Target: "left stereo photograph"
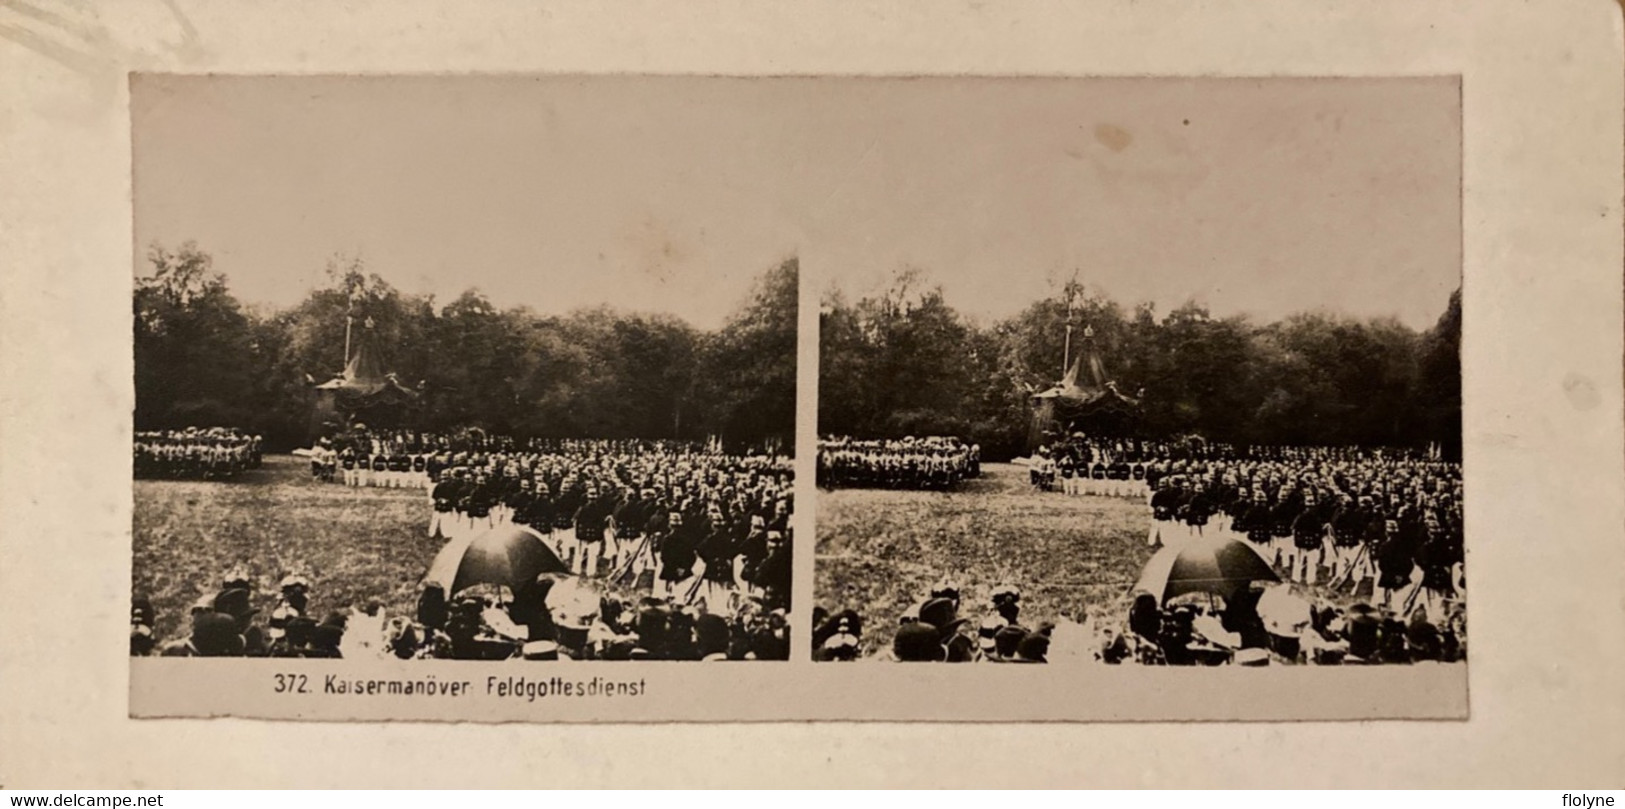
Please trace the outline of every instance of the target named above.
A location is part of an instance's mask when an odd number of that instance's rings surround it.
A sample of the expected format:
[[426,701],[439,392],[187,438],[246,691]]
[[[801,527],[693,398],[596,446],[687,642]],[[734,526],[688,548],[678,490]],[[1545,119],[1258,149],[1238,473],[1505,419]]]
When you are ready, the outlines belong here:
[[[130,653],[133,658],[233,657],[304,674],[267,676],[263,691],[433,693],[453,682],[434,661],[596,661],[592,677],[503,679],[504,693],[635,697],[645,687],[632,661],[787,661],[798,607],[791,590],[799,264],[795,237],[774,204],[773,170],[749,151],[765,121],[738,84],[579,77],[246,77],[135,75],[131,79],[134,210],[134,477]],[[132,710],[140,715],[147,691],[182,688],[139,661],[132,682]],[[321,659],[332,676],[312,674],[289,659]]]

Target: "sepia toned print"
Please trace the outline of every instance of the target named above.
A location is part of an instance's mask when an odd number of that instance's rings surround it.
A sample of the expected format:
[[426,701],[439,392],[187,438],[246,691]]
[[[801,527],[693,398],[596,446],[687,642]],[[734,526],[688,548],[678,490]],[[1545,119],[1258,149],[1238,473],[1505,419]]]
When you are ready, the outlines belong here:
[[913,188],[877,181],[852,191],[874,208],[912,213],[871,223],[895,238],[822,269],[815,659],[1176,666],[1458,665],[1467,659],[1461,412],[1460,128],[1457,83],[1449,78],[1357,81],[1103,81],[1023,86],[998,99],[958,86],[955,100],[976,106],[980,119],[944,133],[901,114],[877,135],[879,166],[955,153],[964,158]]
[[678,142],[654,161],[658,132],[626,132],[574,82],[144,77],[133,83],[136,199],[134,541],[131,655],[365,660],[787,660],[789,653],[798,274],[795,244],[763,225],[721,216],[750,195],[679,188],[692,161],[711,159]]
[[[1015,2],[954,7],[731,5],[714,14],[653,5],[408,1],[381,6],[155,2],[95,6],[48,0],[9,7],[1,156],[8,311],[0,321],[7,371],[0,512],[6,516],[0,670],[0,779],[9,789],[342,786],[470,787],[740,785],[1215,787],[1546,787],[1618,781],[1624,639],[1621,457],[1621,57],[1617,3],[1192,4]],[[364,97],[341,100],[370,123],[319,128],[411,176],[420,160],[490,188],[400,193],[426,212],[410,229],[459,245],[449,275],[483,264],[464,232],[512,228],[511,208],[541,240],[621,257],[700,256],[740,244],[745,275],[800,257],[794,579],[790,660],[717,666],[667,663],[132,657],[116,646],[132,596],[132,279],[151,274],[147,248],[198,242],[241,302],[284,309],[321,284],[326,261],[342,250],[407,295],[433,291],[440,306],[476,285],[500,311],[526,303],[547,315],[546,296],[470,277],[438,290],[371,239],[337,249],[278,223],[318,207],[288,194],[236,194],[287,166],[216,158],[208,140],[276,132],[295,98],[335,94],[303,85],[279,98],[235,84],[250,110],[229,131],[181,108],[179,127],[199,130],[185,165],[220,217],[259,220],[310,256],[275,263],[287,297],[268,296],[240,266],[241,247],[199,229],[177,235],[140,232],[158,199],[140,182],[154,105],[138,86],[158,73],[231,76],[501,79],[580,86],[591,105],[554,105],[560,127],[589,109],[631,109],[602,130],[605,152],[569,164],[608,179],[661,162],[688,167],[681,181],[601,186],[554,174],[571,204],[537,210],[494,193],[506,176],[436,149],[391,149],[390,142],[442,115],[491,132],[535,108],[510,88],[459,104],[423,99],[397,114],[368,116]],[[1355,81],[1393,88],[1422,75],[1459,83],[1460,103],[1390,94],[1367,116],[1327,114],[1320,140],[1344,150],[1355,120],[1459,117],[1464,517],[1470,665],[1192,666],[827,663],[812,659],[809,610],[862,602],[814,591],[816,525],[831,501],[815,491],[820,302],[836,282],[852,302],[882,292],[899,265],[919,266],[955,309],[985,327],[1042,300],[1062,309],[1071,276],[1128,311],[1150,299],[1162,318],[1189,297],[1130,286],[1107,270],[1119,265],[1147,280],[1190,278],[1160,259],[1166,249],[1299,233],[1328,260],[1365,253],[1326,232],[1343,220],[1373,223],[1363,241],[1401,265],[1422,254],[1391,222],[1411,218],[1420,234],[1443,227],[1406,199],[1449,183],[1420,133],[1388,161],[1381,193],[1363,194],[1359,173],[1319,171],[1293,156],[1293,118],[1271,108],[1226,146],[1190,150],[1201,165],[1161,163],[1168,133],[1213,124],[1223,81],[1331,98]],[[1326,285],[1346,293],[1331,308],[1365,320],[1361,285],[1394,286],[1393,275],[1332,270],[1301,253],[1257,265],[1266,283],[1217,283],[1199,299],[1219,321],[1244,308],[1255,327],[1279,322],[1305,305],[1225,304],[1229,290]],[[1021,226],[1083,211],[1135,216],[1116,227],[1081,218],[1065,228],[1098,262],[1015,260],[1024,249],[1055,242]],[[980,205],[929,180],[1000,153],[1067,155],[1042,169],[984,174]],[[1051,82],[1080,88],[1078,98],[1039,97],[1032,106],[1071,114],[1068,126],[1013,125],[993,104]],[[719,322],[663,300],[677,291],[627,278],[601,297],[634,312],[673,311],[703,331]],[[711,142],[726,160],[676,159],[658,148],[626,149],[611,134],[643,127],[659,140]],[[606,212],[604,226],[549,229],[566,212],[641,206],[671,193],[696,200],[689,211]],[[1067,206],[1047,185],[1070,167],[1098,173],[1104,203]],[[1169,116],[1142,116],[1095,93],[1118,80],[1146,100],[1184,87]],[[1424,334],[1437,324],[1455,280],[1419,294],[1400,322]],[[1104,375],[1130,397],[1144,385],[1119,343],[1102,343]],[[856,98],[884,85],[945,87],[933,112],[899,94],[869,105]],[[986,242],[1011,259],[973,276],[953,271],[949,260]],[[1034,383],[1039,393],[1066,376],[1063,323]],[[1149,190],[1207,173],[1188,195],[1215,203],[1201,214]],[[963,616],[976,628],[989,611],[978,580],[961,578]],[[907,114],[933,133],[902,145],[877,137]],[[1036,490],[1018,475],[1010,494],[1090,506],[1105,499]],[[730,86],[768,127],[706,96],[705,85]],[[1009,578],[1023,589],[1021,623],[1047,620],[1033,581]],[[1334,214],[1316,197],[1280,187],[1284,174],[1352,204]],[[899,589],[898,616],[942,580],[932,572]],[[547,273],[552,289],[605,283],[598,272]],[[729,187],[753,202],[720,212],[700,198]],[[1259,212],[1248,227],[1221,227],[1213,207]],[[232,552],[197,577],[213,588],[243,554]],[[306,170],[351,184],[351,159]],[[1118,153],[1095,137],[1102,124],[1130,137]],[[393,355],[384,364],[409,388],[420,379]],[[1011,307],[994,302],[999,288],[1032,284]],[[1086,609],[1134,587],[1131,569]],[[323,574],[311,592],[344,605]],[[796,144],[775,170],[768,144]],[[324,362],[307,384],[322,385],[339,369]],[[890,641],[879,618],[864,643]],[[974,767],[941,766],[972,749]]]
[[[1447,79],[1363,80],[591,77],[250,78],[137,76],[132,86],[136,203],[136,419],[131,698],[133,716],[590,721],[841,719],[965,720],[1463,717],[1466,709],[1465,565],[1459,517],[1459,387],[1452,387],[1460,277],[1458,85]],[[1399,663],[1339,668],[1345,686],[1309,702],[1246,694],[1145,698],[1157,672],[1225,683],[1259,665]],[[998,686],[999,667],[827,666],[843,659],[1026,662],[1021,689]],[[943,696],[969,686],[1006,696],[958,705]],[[1256,491],[1271,515],[1267,536],[1248,524]]]

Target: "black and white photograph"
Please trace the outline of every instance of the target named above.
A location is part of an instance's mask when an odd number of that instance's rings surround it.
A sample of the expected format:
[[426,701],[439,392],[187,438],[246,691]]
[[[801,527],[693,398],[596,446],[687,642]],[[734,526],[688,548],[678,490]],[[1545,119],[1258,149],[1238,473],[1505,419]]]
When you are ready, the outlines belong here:
[[1212,79],[943,80],[890,86],[861,132],[871,146],[873,171],[852,181],[848,227],[819,246],[815,285],[820,295],[816,581],[812,655],[819,661],[988,662],[1137,666],[1445,665],[1467,660],[1461,399],[1461,129],[1456,79]]
[[746,151],[763,123],[740,104],[721,112],[654,82],[560,77],[237,77],[145,75],[132,80],[136,277],[134,287],[134,520],[130,654],[134,656],[501,660],[783,661],[789,657],[799,259],[796,242]]

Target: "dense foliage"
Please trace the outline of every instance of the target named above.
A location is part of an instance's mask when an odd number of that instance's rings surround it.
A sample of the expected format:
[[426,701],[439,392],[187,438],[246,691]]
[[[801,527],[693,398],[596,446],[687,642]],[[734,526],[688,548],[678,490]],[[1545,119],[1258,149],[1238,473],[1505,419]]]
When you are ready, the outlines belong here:
[[261,433],[272,449],[289,449],[309,440],[313,385],[343,369],[347,313],[358,331],[370,319],[386,365],[403,384],[422,393],[412,427],[439,431],[472,425],[503,434],[561,437],[707,438],[715,435],[730,443],[793,442],[798,262],[794,258],[764,272],[739,310],[716,332],[702,332],[674,316],[625,312],[606,306],[552,317],[523,308],[500,310],[475,289],[442,306],[430,297],[401,293],[357,260],[333,260],[327,268],[328,283],[285,311],[257,311],[235,300],[210,256],[189,243],[173,251],[154,245],[148,255],[152,273],[137,279],[134,295],[136,430],[191,426],[235,426]]
[[1144,436],[1202,435],[1208,439],[1242,444],[1348,444],[1423,447],[1436,441],[1448,457],[1459,457],[1461,440],[1459,351],[1461,319],[1459,289],[1434,328],[1420,333],[1390,318],[1359,320],[1324,312],[1298,314],[1275,323],[1257,324],[1245,317],[1213,318],[1204,307],[1190,302],[1160,317],[1150,303],[1128,309],[1073,282],[1052,299],[1038,301],[1012,318],[979,326],[946,304],[940,290],[913,269],[902,271],[887,291],[852,302],[836,291],[826,296],[822,310],[819,432],[873,438],[934,434],[961,435],[980,444],[989,459],[1007,458],[1025,451],[1032,393],[1055,384],[1062,374],[1068,322],[1073,323],[1072,356],[1082,349],[1084,326],[1090,327],[1111,378],[1126,395],[1141,394],[1143,404],[1137,431]]

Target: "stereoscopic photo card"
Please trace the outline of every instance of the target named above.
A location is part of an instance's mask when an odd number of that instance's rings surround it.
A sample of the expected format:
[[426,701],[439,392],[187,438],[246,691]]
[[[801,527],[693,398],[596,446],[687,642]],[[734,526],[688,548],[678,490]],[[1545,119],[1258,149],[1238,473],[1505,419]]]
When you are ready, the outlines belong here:
[[[146,761],[169,719],[303,720],[319,736],[356,722],[510,723],[520,728],[436,727],[541,740],[568,723],[738,723],[740,756],[768,756],[768,722],[836,740],[844,723],[987,723],[996,762],[1071,773],[1053,752],[1082,742],[1129,752],[1138,722],[1185,722],[1158,750],[1183,761],[1218,747],[1324,750],[1334,728],[1385,736],[1365,750],[1424,749],[1467,767],[1488,723],[1526,715],[1588,735],[1621,715],[1600,668],[1618,664],[1622,455],[1619,76],[1576,101],[1511,67],[1538,64],[1563,77],[1617,58],[1617,44],[1573,43],[1509,5],[1506,20],[1440,3],[1320,9],[1283,2],[1178,15],[1142,4],[875,12],[736,9],[731,20],[581,9],[459,17],[414,0],[389,19],[322,9],[359,27],[324,34],[264,10],[64,6],[25,17],[6,120],[18,185],[5,191],[21,269],[4,297],[7,374],[24,388],[5,440],[6,632],[33,661],[1,660],[20,725],[59,688],[80,695],[62,709],[115,717],[126,759]],[[682,744],[641,751],[639,761],[699,754]],[[852,752],[857,771],[894,759]]]
[[[1461,99],[1459,78],[1300,79],[536,77],[245,77],[136,75],[130,85],[135,209],[132,686],[136,713],[236,709],[167,678],[225,667],[287,712],[404,710],[407,716],[510,711],[535,719],[663,716],[660,693],[680,680],[735,676],[674,663],[790,664],[817,660],[988,664],[885,674],[935,705],[916,680],[1022,681],[1037,703],[1075,688],[1132,688],[1139,676],[1238,685],[1264,667],[1368,697],[1353,714],[1463,717],[1469,644],[1461,409]],[[804,270],[818,304],[815,588],[797,610],[793,589],[797,349]],[[914,719],[1029,718],[1020,702],[992,700],[971,713],[900,714]],[[1132,717],[1116,702],[1058,702],[1059,718]],[[804,675],[837,699],[850,673],[821,667]],[[784,716],[829,716],[820,707],[781,703]],[[1285,699],[1245,709],[1292,717]]]

